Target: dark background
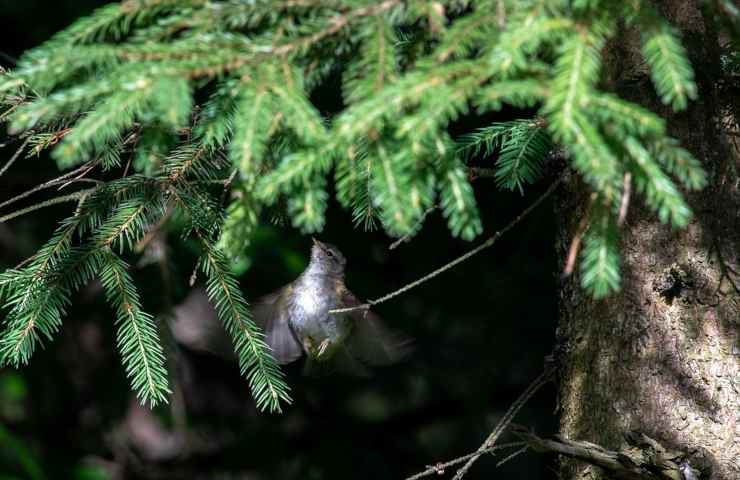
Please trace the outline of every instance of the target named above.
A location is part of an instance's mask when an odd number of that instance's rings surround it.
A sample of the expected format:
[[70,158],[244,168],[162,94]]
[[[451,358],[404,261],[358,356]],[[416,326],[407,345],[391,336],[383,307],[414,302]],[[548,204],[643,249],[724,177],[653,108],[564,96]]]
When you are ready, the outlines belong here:
[[[376,370],[371,378],[303,376],[300,363],[286,368],[294,402],[282,416],[256,413],[246,382],[230,360],[196,351],[181,344],[174,346],[175,393],[169,406],[150,412],[137,407],[115,350],[113,318],[95,283],[82,291],[69,311],[60,337],[35,354],[28,368],[0,370],[0,478],[263,478],[267,479],[402,478],[439,461],[445,461],[476,449],[515,399],[539,373],[553,342],[557,311],[554,240],[555,222],[548,202],[489,249],[452,270],[376,308],[389,324],[415,338],[416,351],[405,363]],[[368,233],[353,227],[351,214],[332,203],[325,230],[316,237],[338,245],[349,259],[347,284],[361,298],[378,298],[466,252],[477,244],[451,238],[441,215],[433,212],[413,241],[389,252],[390,239],[381,232]],[[0,64],[12,68],[14,59],[105,1],[0,1]],[[294,279],[306,265],[311,239],[288,227],[273,226],[266,220],[251,248],[248,267],[240,279],[247,298],[254,299]],[[166,290],[178,304],[188,295],[187,281],[197,257],[175,233],[169,235],[168,288],[163,287],[162,270],[155,264],[133,271],[149,311],[161,314],[168,304]],[[57,221],[71,212],[72,204],[43,210],[0,226],[0,268],[12,267],[29,256],[48,238]],[[474,184],[487,236],[506,225],[545,188],[546,180],[528,190],[526,195],[498,191],[491,179],[479,179]],[[496,458],[486,456],[478,462],[467,478],[554,478],[549,459],[528,452],[495,470]],[[20,160],[0,180],[0,202],[57,175],[55,164],[44,156]],[[515,421],[547,434],[555,430],[555,390],[550,384],[527,404]],[[318,107],[327,111],[337,106],[336,89],[331,86],[313,95]],[[467,117],[452,128],[462,132],[484,125],[484,119]],[[0,150],[0,165],[4,164],[18,145],[11,140]],[[484,166],[492,166],[494,159],[477,159]]]

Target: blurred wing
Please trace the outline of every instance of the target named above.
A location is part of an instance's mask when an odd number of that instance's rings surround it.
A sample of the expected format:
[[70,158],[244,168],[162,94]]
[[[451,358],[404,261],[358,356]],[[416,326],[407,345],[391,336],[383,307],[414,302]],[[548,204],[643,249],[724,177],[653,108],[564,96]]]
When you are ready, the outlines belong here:
[[287,308],[278,308],[280,302],[284,300],[282,296],[290,293],[291,286],[289,285],[280,290],[261,298],[252,305],[252,311],[255,322],[263,329],[265,336],[265,341],[271,348],[275,359],[280,364],[292,363],[302,355],[302,348],[289,325],[287,312]]
[[[378,315],[368,310],[357,310],[348,313],[353,323],[352,332],[347,342],[347,349],[359,359],[371,365],[388,365],[397,362],[411,352],[411,339],[395,331],[386,328]],[[340,296],[342,303],[342,308],[357,306],[362,304],[343,284],[340,288]]]
[[191,291],[183,302],[175,306],[171,323],[171,330],[176,341],[192,350],[211,353],[230,360],[235,358],[234,351],[231,340],[218,318],[217,314],[210,302],[205,290],[200,286]]

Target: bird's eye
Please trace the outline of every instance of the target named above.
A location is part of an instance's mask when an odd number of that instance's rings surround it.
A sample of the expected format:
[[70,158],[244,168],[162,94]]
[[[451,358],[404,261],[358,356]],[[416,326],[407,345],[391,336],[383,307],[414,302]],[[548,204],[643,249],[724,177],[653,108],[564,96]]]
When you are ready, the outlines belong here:
[[332,251],[330,250],[326,250],[326,254],[331,258],[335,256],[334,255]]

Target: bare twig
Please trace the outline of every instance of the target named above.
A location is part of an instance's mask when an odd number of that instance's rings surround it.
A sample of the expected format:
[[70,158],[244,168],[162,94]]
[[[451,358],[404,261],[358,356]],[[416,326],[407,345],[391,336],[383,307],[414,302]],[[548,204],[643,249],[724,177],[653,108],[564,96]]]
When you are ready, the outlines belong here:
[[[389,246],[389,250],[393,250],[403,243],[407,241],[412,237],[413,233],[408,233],[400,238],[394,242]],[[439,207],[438,205],[433,205],[426,210],[422,215],[418,222],[419,224],[423,222],[428,215]],[[415,230],[416,226],[414,229]]]
[[526,445],[521,448],[515,451],[509,455],[498,462],[497,462],[496,466],[497,468],[511,460],[517,456],[527,451],[529,447]]
[[374,300],[370,300],[361,305],[345,308],[333,309],[328,313],[344,313],[359,310],[367,310],[372,306],[382,303],[395,297],[417,286],[426,282],[452,268],[492,245],[502,236],[526,217],[547,198],[552,194],[564,178],[561,176],[551,184],[545,192],[530,205],[525,210],[502,229],[498,231],[479,246],[428,274],[400,288]]
[[63,196],[57,197],[35,204],[23,209],[15,211],[0,217],[0,223],[6,222],[12,219],[32,212],[47,207],[65,202],[74,201],[87,194],[95,190],[95,188],[83,190]]
[[[439,462],[433,465],[427,466],[425,470],[406,478],[405,480],[414,480],[435,474],[440,475],[444,474],[446,468],[459,464],[478,454],[478,451],[476,451],[443,463]],[[527,446],[526,442],[508,442],[510,443],[501,444],[488,449],[483,453],[492,453],[499,450],[516,447]]]
[[32,136],[28,136],[21,145],[16,151],[5,165],[0,170],[0,176],[2,176],[13,164],[20,156],[23,151],[30,141]]
[[149,244],[157,235],[168,220],[170,219],[174,212],[174,210],[171,205],[168,205],[165,213],[160,219],[155,226],[151,228],[139,242],[134,246],[134,251],[138,253],[144,251]]
[[631,182],[632,176],[631,172],[625,172],[623,182],[623,190],[620,208],[617,222],[618,226],[622,226],[626,218],[629,206],[631,195]]
[[575,234],[571,241],[565,266],[562,277],[567,277],[571,275],[574,269],[576,260],[582,239],[588,225],[588,221],[590,216],[590,210],[592,205],[596,198],[596,193],[592,194],[584,215],[582,216]]
[[231,173],[227,179],[223,181],[223,191],[220,200],[220,205],[223,205],[225,201],[229,191],[229,189],[238,172],[238,169],[233,169]]
[[92,164],[89,162],[74,170],[37,186],[1,203],[0,204],[0,208],[2,208],[16,202],[44,189],[58,185],[88,168]]
[[468,167],[467,170],[470,180],[474,180],[478,178],[495,178],[496,170],[492,168],[474,167]]
[[456,473],[452,480],[460,480],[472,466],[486,451],[494,446],[496,441],[508,426],[519,411],[534,394],[544,385],[548,382],[555,371],[555,364],[549,364],[541,374],[535,379],[512,405],[495,427],[491,433],[475,454],[471,456],[467,462]]
[[[59,186],[58,190],[61,190],[69,185],[78,181],[83,181],[88,180],[83,178],[86,175],[96,167],[98,163],[96,160],[92,162],[88,162],[87,167],[79,174],[68,181]],[[95,182],[99,182],[96,179]],[[98,183],[103,183],[102,181]]]
[[136,131],[131,133],[128,137],[122,144],[125,145],[130,143],[132,144],[128,158],[122,174],[120,178],[126,177],[132,164],[138,143],[140,139],[140,135],[141,127],[138,127]]
[[14,65],[18,64],[18,59],[15,57],[9,54],[4,51],[0,51],[0,58],[4,59],[5,61]]

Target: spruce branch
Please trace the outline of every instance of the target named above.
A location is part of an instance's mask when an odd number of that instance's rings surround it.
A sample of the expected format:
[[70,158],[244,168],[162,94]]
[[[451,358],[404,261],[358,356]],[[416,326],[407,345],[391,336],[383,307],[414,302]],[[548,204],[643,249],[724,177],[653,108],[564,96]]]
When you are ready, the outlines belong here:
[[378,16],[361,32],[363,39],[357,60],[349,64],[344,74],[343,91],[343,97],[348,104],[356,103],[365,99],[380,91],[386,86],[396,80],[398,73],[398,65],[399,61],[397,47],[399,40],[393,24],[382,16]]
[[449,227],[453,235],[461,237],[470,241],[482,232],[482,227],[472,187],[469,182],[465,170],[459,162],[448,162],[447,169],[442,173],[443,177],[440,204],[443,215],[447,218]]
[[603,199],[598,199],[591,210],[590,225],[584,236],[584,243],[581,262],[581,286],[591,293],[595,299],[600,299],[613,292],[619,291],[621,284],[619,246],[618,248],[619,232],[616,220],[611,213],[609,206],[603,204]]
[[411,184],[411,174],[406,167],[406,163],[398,156],[392,155],[385,146],[379,144],[375,152],[376,159],[373,163],[370,180],[373,193],[372,203],[379,206],[384,224],[391,235],[399,236],[409,232],[422,213],[418,206],[408,201],[407,193]]
[[626,150],[635,162],[635,167],[632,171],[635,177],[635,183],[638,191],[645,194],[648,206],[657,211],[659,220],[664,223],[670,223],[679,227],[687,226],[691,216],[691,211],[682,196],[668,176],[663,172],[647,150],[641,144],[635,137],[630,137],[625,140]]
[[259,409],[274,412],[282,412],[281,402],[290,403],[289,388],[284,379],[284,375],[276,363],[261,333],[250,317],[247,303],[243,297],[236,281],[230,273],[224,256],[199,234],[203,250],[203,257],[201,261],[200,268],[208,278],[206,291],[221,320],[234,342],[235,350],[238,356],[241,372],[248,380]]
[[243,85],[239,96],[236,101],[234,116],[230,123],[233,131],[233,138],[230,144],[230,158],[233,166],[237,168],[242,179],[250,186],[254,184],[258,175],[268,139],[269,126],[275,113],[272,96],[269,92],[261,88],[254,90],[249,86]]
[[[545,123],[543,119],[526,119],[506,122],[495,123],[460,138],[458,150],[462,155],[480,155],[490,156],[498,151],[499,156],[496,162],[496,169],[492,173],[500,187],[512,190],[516,188],[523,193],[523,186],[535,182],[540,175],[543,163],[547,154],[553,149],[553,144],[544,128]],[[484,175],[488,172],[479,172]]]
[[127,270],[128,266],[106,246],[101,249],[104,260],[100,276],[108,301],[116,311],[117,342],[127,374],[142,405],[148,404],[153,407],[161,403],[167,403],[167,395],[171,393],[168,387],[165,357],[153,317],[142,310],[138,293]]
[[27,364],[36,347],[43,339],[50,340],[61,326],[61,321],[72,294],[93,277],[99,268],[99,258],[87,249],[73,248],[71,244],[71,237],[78,225],[72,220],[61,226],[53,237],[30,262],[29,266],[24,270],[13,272],[6,279],[6,284],[0,288],[0,293],[6,296],[6,306],[11,308],[6,320],[6,327],[0,336],[0,364],[5,365],[10,364],[16,367]]
[[657,20],[646,32],[643,37],[643,54],[651,68],[651,76],[654,84],[664,103],[672,106],[674,110],[682,110],[686,108],[688,101],[696,98],[698,93],[693,71],[687,57],[686,52],[678,38],[675,30],[662,20]]
[[[95,182],[97,187],[53,199],[0,217],[1,221],[59,202],[79,199],[78,207],[46,245],[22,267],[0,274],[0,294],[10,310],[0,338],[0,361],[17,365],[27,361],[37,343],[55,334],[73,291],[108,262],[123,262],[100,252],[133,250],[172,215],[172,226],[204,243],[201,265],[212,287],[210,293],[232,335],[259,406],[276,411],[289,394],[280,372],[268,359],[225,258],[240,258],[266,207],[288,213],[294,226],[308,233],[322,229],[332,187],[326,178],[333,167],[336,198],[366,230],[380,223],[388,233],[406,240],[416,233],[430,208],[440,207],[452,234],[470,240],[483,230],[470,180],[492,173],[499,188],[523,190],[541,177],[547,152],[557,145],[592,190],[593,206],[576,235],[565,271],[571,271],[580,250],[582,285],[598,298],[620,288],[618,231],[632,197],[640,193],[661,221],[684,227],[692,215],[676,183],[693,190],[705,187],[708,177],[697,160],[668,135],[662,117],[603,89],[602,46],[615,35],[624,8],[595,9],[598,2],[545,5],[541,2],[443,2],[282,0],[278,2],[212,2],[208,0],[131,0],[99,9],[22,57],[13,72],[0,71],[0,120],[25,142],[0,171],[3,175],[30,145],[30,156],[50,147],[60,166],[84,165],[1,203],[0,209],[49,187],[63,188],[73,182]],[[655,11],[641,11],[626,19],[641,28],[645,55],[659,96],[675,108],[683,108],[698,92],[678,35]],[[463,138],[460,150],[450,138],[451,123],[464,114],[490,115],[506,106],[525,109],[535,117],[494,124]],[[555,189],[554,185],[519,217],[466,255],[403,287],[357,308],[368,308],[424,283],[489,246]],[[330,78],[338,78],[345,104],[330,114],[313,104],[313,92]],[[88,177],[94,165],[114,173],[125,156],[124,178],[103,182]],[[464,168],[463,157],[470,152],[496,157],[490,166]],[[145,379],[140,395],[159,403],[163,397]],[[138,311],[126,321],[144,327],[151,319]],[[231,195],[229,203],[223,185],[227,177]],[[126,283],[117,282],[118,299]],[[114,273],[126,272],[118,263]]]
[[307,37],[276,47],[266,47],[261,49],[262,52],[274,54],[278,56],[283,56],[295,50],[303,50],[319,42],[325,38],[337,33],[354,21],[363,17],[379,15],[399,5],[402,0],[386,0],[376,4],[358,8],[345,14],[338,15],[332,18],[329,26]]

